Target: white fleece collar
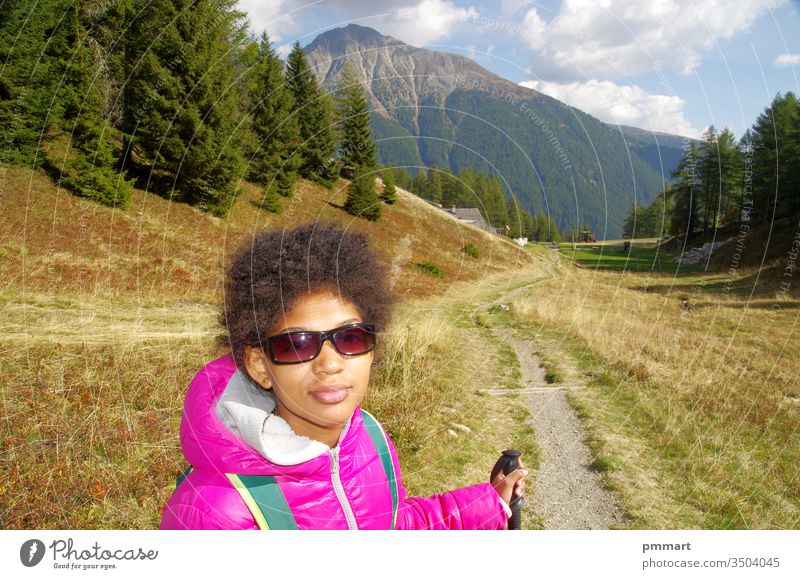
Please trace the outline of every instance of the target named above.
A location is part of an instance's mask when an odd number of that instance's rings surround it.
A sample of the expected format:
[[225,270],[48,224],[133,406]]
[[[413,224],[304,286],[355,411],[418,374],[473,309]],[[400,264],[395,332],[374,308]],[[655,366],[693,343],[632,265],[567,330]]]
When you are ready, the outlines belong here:
[[[296,465],[315,458],[330,451],[330,447],[323,443],[295,433],[289,424],[277,414],[273,414],[276,405],[273,392],[263,389],[254,382],[239,368],[230,379],[216,406],[216,412],[221,421],[230,431],[272,463],[284,466]],[[346,432],[350,421],[342,431]]]

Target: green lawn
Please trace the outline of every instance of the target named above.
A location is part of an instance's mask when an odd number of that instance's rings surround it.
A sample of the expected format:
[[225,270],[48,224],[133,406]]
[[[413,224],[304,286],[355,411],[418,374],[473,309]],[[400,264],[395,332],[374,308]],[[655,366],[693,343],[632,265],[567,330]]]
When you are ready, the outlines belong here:
[[587,268],[638,271],[661,271],[671,273],[697,272],[703,270],[703,266],[687,265],[680,265],[672,261],[679,254],[675,252],[668,252],[661,248],[656,247],[655,243],[650,244],[634,243],[627,252],[623,250],[622,241],[618,244],[578,244],[573,252],[571,243],[559,243],[560,254],[574,263]]

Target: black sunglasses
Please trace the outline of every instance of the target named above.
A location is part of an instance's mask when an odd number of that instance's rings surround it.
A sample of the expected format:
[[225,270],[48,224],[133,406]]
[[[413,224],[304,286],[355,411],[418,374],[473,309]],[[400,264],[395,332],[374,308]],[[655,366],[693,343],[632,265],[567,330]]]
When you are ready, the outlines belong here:
[[325,331],[296,331],[279,334],[267,339],[268,350],[273,363],[280,364],[293,364],[311,361],[318,356],[325,341],[330,339],[334,347],[339,354],[348,356],[364,354],[374,350],[376,343],[375,328],[373,324],[365,323],[356,323]]

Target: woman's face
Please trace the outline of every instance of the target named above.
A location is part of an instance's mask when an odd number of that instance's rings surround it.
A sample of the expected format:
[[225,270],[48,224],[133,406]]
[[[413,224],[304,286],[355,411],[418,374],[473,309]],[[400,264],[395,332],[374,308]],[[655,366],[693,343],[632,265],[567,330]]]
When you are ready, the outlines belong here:
[[[288,423],[296,433],[324,443],[332,447],[336,445],[344,425],[366,394],[374,352],[350,356],[340,355],[328,339],[323,345],[319,355],[311,361],[293,364],[274,364],[268,354],[257,348],[248,347],[245,356],[245,365],[250,375],[263,387],[274,391],[277,399],[276,413]],[[270,332],[269,337],[290,331],[324,331],[355,323],[364,322],[353,304],[328,293],[318,293],[298,297],[292,307]]]

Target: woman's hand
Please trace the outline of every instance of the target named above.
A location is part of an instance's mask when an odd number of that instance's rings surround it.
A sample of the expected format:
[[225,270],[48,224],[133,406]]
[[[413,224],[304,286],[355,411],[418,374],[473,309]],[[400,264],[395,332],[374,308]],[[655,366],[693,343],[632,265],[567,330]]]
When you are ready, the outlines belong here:
[[507,505],[510,505],[513,499],[523,495],[526,487],[526,478],[528,473],[521,459],[519,459],[518,468],[506,476],[501,472],[497,475],[490,482],[496,491]]

